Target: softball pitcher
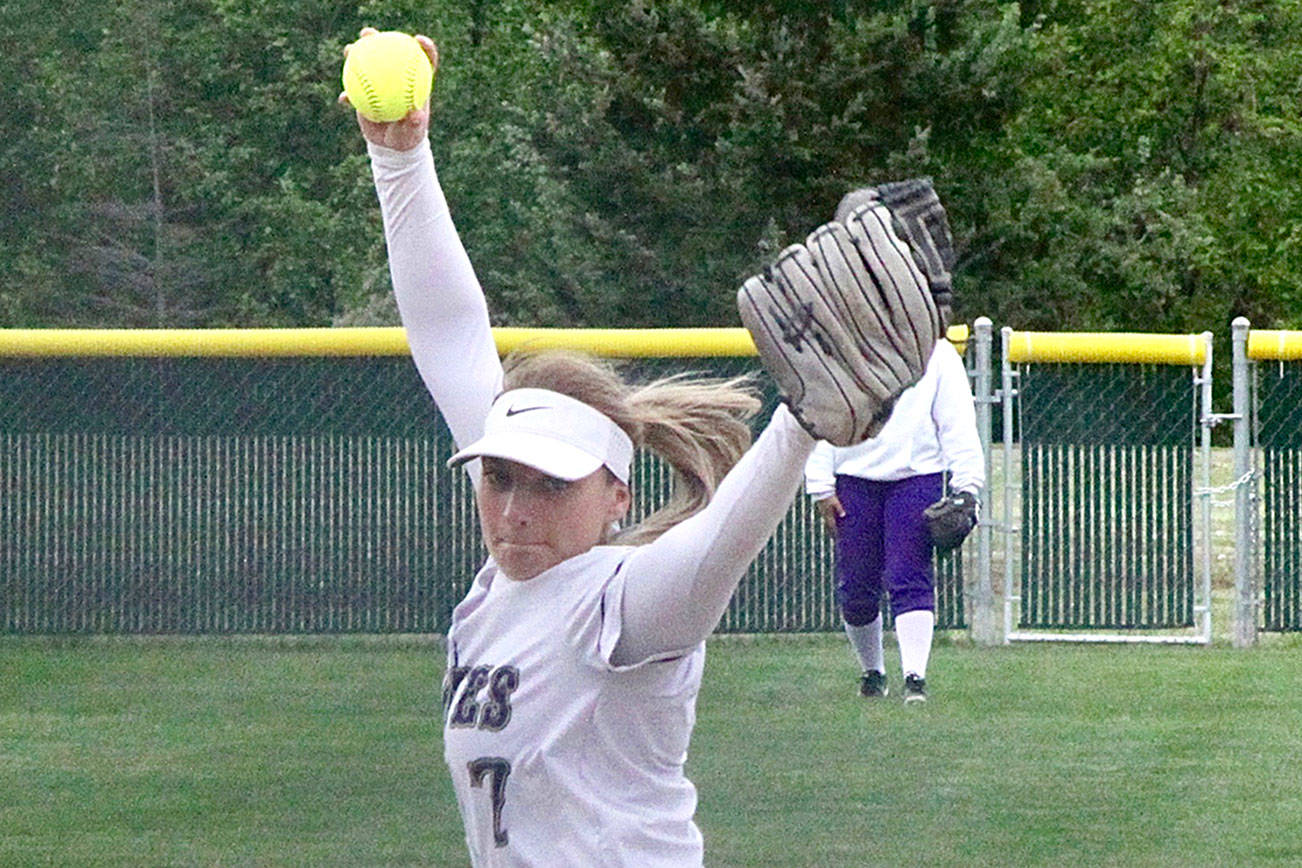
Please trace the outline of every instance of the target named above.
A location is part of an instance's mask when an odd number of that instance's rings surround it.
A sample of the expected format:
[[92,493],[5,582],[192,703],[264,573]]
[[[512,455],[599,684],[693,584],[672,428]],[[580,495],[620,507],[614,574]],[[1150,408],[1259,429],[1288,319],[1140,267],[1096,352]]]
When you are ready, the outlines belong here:
[[[803,468],[817,437],[852,443],[879,429],[895,396],[921,377],[940,324],[925,281],[881,206],[820,229],[738,293],[743,316],[786,397],[752,446],[747,419],[759,405],[744,383],[674,379],[643,385],[626,384],[605,364],[576,355],[548,355],[498,360],[484,296],[454,227],[430,154],[428,104],[395,123],[374,123],[359,115],[383,218],[392,279],[413,359],[460,449],[449,462],[471,473],[488,557],[451,619],[444,693],[444,746],[472,862],[478,866],[700,866],[703,840],[693,819],[697,793],[683,772],[709,637],[747,567],[766,542],[800,488]],[[633,527],[620,528],[632,502],[630,465],[637,449],[654,450],[675,470],[675,495],[664,508]],[[435,46],[418,38],[436,67]]]

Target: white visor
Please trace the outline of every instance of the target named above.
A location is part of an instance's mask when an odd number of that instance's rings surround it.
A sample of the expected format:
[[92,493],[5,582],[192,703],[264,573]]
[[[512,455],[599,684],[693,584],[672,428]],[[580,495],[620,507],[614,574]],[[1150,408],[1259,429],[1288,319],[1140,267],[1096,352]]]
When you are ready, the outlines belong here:
[[484,434],[480,439],[453,455],[447,464],[453,468],[476,458],[495,457],[522,463],[553,477],[570,481],[586,477],[604,465],[622,482],[628,483],[634,448],[630,437],[607,416],[581,401],[560,393],[544,389],[525,388],[504,392],[494,402],[485,421]]

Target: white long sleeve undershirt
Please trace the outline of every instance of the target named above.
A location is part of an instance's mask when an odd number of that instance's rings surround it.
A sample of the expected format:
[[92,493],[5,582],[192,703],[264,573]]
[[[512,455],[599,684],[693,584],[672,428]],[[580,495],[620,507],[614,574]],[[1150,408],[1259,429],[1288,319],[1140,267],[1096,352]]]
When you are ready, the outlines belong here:
[[[623,628],[611,659],[615,665],[626,665],[695,647],[715,629],[740,579],[786,513],[803,480],[803,467],[815,443],[785,408],[781,405],[755,443],[722,482],[708,506],[655,540],[634,550],[624,563]],[[483,293],[454,225],[436,175],[429,142],[407,152],[368,145],[384,223],[393,285],[415,365],[460,448],[478,438],[493,398],[501,391],[503,374],[493,339]]]
[[480,438],[491,403],[502,390],[503,371],[492,334],[485,297],[452,220],[448,206],[435,172],[429,143],[426,139],[419,147],[403,152],[367,144],[385,228],[390,271],[398,306],[415,365],[444,418],[459,449]]
[[805,468],[806,492],[817,501],[835,495],[837,474],[875,481],[892,481],[920,475],[950,471],[950,489],[978,493],[985,485],[984,455],[976,421],[975,404],[961,356],[946,339],[937,342],[923,378],[899,397],[889,420],[877,436],[850,447],[836,447],[824,441],[817,445]]

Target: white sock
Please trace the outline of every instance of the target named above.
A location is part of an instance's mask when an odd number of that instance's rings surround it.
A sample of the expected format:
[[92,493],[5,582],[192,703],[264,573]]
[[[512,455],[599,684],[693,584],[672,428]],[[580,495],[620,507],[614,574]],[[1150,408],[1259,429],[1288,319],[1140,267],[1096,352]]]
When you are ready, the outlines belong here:
[[874,620],[865,625],[855,626],[845,623],[845,631],[852,647],[865,673],[871,671],[884,672],[883,640],[882,631],[882,618],[880,613]]
[[900,652],[902,672],[906,675],[913,673],[925,679],[934,630],[934,612],[927,610],[914,610],[897,616],[895,620],[895,629]]

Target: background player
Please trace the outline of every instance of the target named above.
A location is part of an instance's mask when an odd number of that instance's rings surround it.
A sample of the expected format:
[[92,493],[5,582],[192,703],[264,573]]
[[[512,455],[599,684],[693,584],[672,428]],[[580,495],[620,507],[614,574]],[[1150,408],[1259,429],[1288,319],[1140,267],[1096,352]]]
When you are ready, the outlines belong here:
[[927,668],[934,630],[935,588],[932,533],[924,511],[943,499],[946,471],[950,472],[951,507],[968,517],[958,538],[944,541],[954,547],[975,523],[978,498],[985,481],[984,460],[967,373],[958,352],[946,339],[938,340],[923,379],[901,395],[888,422],[876,437],[843,449],[821,441],[805,465],[806,489],[835,539],[837,597],[849,641],[863,670],[859,691],[870,698],[888,694],[884,660],[881,604],[883,591],[888,592],[895,623],[906,702],[925,701]]

